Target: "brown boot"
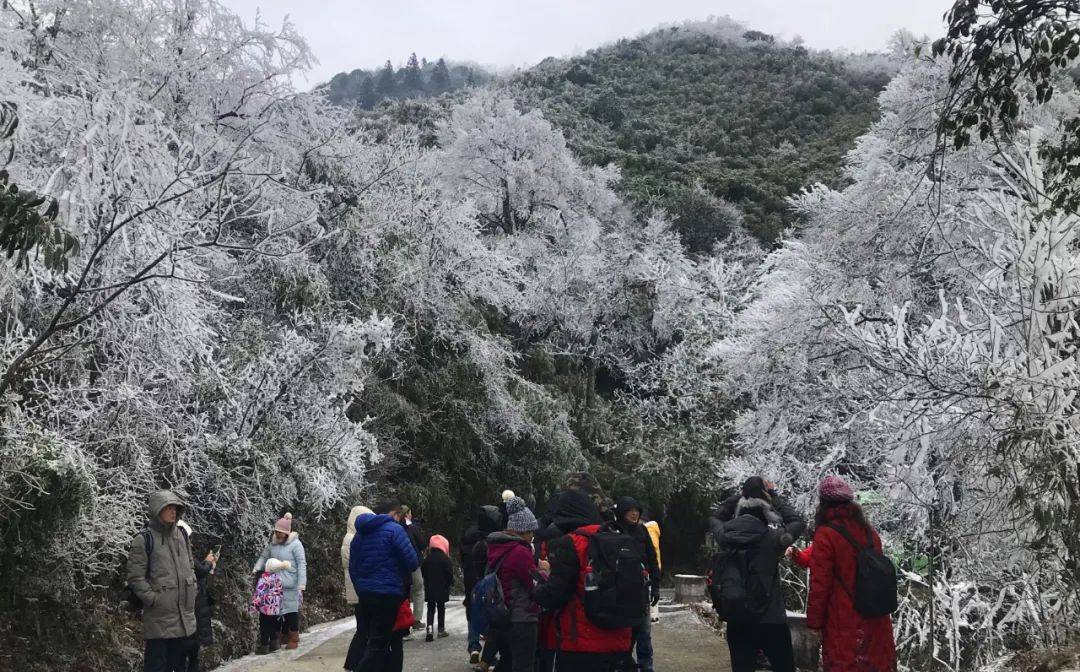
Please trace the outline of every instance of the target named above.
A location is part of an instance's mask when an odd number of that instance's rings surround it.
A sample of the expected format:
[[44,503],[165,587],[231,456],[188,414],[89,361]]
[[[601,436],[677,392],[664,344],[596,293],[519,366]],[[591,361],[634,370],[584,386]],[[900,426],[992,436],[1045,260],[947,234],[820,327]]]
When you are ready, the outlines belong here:
[[286,649],[294,650],[298,648],[299,640],[299,631],[289,632],[287,636],[287,640]]
[[275,633],[271,638],[268,648],[268,651],[271,653],[278,651],[281,647],[281,637],[280,633]]

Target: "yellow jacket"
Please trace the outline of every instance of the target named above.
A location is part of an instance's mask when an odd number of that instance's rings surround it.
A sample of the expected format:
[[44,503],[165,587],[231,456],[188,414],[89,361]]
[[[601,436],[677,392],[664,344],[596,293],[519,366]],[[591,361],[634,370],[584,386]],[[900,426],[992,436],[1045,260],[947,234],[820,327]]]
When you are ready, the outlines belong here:
[[660,543],[661,529],[656,521],[649,521],[644,524],[650,536],[652,542],[655,549],[658,567],[662,570]]

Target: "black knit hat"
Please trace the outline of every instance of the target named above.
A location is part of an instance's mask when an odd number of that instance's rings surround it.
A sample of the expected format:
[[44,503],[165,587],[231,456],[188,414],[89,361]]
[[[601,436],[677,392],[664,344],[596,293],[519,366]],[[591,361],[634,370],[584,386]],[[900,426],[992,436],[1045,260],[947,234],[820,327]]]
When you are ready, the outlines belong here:
[[763,477],[758,476],[751,476],[745,480],[742,486],[742,498],[748,498],[765,499],[767,491]]

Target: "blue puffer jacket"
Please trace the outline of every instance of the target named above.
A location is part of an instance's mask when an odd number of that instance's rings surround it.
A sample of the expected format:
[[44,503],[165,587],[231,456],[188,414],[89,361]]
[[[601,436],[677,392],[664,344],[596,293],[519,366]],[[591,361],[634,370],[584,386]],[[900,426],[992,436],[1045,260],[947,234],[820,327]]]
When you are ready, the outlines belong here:
[[405,596],[403,576],[410,574],[419,567],[419,560],[412,544],[404,528],[389,515],[364,514],[355,519],[356,534],[351,542],[349,564],[350,577],[357,593],[371,593]]

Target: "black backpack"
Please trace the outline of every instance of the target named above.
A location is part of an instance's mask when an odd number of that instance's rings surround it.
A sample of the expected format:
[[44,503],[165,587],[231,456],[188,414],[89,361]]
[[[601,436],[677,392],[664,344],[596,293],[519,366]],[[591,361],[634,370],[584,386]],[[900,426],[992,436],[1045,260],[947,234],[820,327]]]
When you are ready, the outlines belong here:
[[591,622],[601,628],[614,629],[638,626],[648,614],[650,584],[641,541],[627,534],[605,527],[588,536],[587,564],[585,568],[585,583],[584,606],[586,615]]
[[755,545],[750,547],[725,547],[714,555],[708,586],[713,605],[720,619],[728,622],[745,623],[757,623],[764,616],[770,605],[769,583],[759,573],[754,559],[759,547]]
[[[142,528],[138,533],[143,537],[145,554],[147,559],[145,577],[148,581],[151,575],[152,563],[152,555],[155,543],[153,535],[148,528]],[[124,586],[123,595],[125,600],[130,610],[137,613],[141,611],[144,605],[129,583]],[[187,533],[183,527],[179,527],[181,533],[187,542]]]
[[869,527],[866,527],[867,545],[862,547],[841,525],[825,525],[837,532],[847,540],[857,551],[856,566],[856,578],[853,592],[834,571],[834,577],[852,600],[856,610],[860,615],[870,618],[885,616],[893,613],[898,609],[897,576],[893,562],[874,547],[873,535]]

